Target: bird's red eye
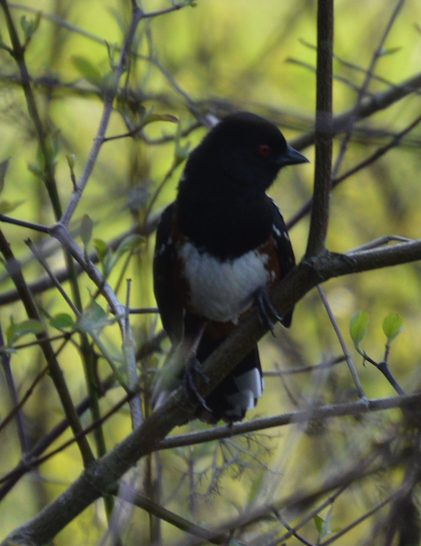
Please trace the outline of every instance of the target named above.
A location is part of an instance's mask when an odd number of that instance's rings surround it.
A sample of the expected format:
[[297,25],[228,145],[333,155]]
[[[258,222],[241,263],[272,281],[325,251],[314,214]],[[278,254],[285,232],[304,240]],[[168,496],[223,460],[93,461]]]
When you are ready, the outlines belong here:
[[259,146],[259,152],[261,156],[268,156],[271,150],[270,146],[266,144],[263,144]]

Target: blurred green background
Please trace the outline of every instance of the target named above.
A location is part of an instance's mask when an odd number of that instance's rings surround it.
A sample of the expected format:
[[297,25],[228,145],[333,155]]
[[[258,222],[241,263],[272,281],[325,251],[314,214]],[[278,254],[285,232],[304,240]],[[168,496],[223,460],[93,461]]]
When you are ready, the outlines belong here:
[[[127,133],[122,113],[135,124],[142,109],[177,116],[183,131],[195,124],[195,114],[213,113],[218,116],[235,109],[251,110],[277,122],[289,142],[312,129],[315,114],[316,4],[310,0],[279,1],[273,0],[197,0],[197,5],[141,22],[136,38],[137,56],[120,84],[127,92],[111,117],[107,137]],[[162,453],[156,464],[162,481],[162,502],[174,511],[210,525],[296,490],[314,485],[383,436],[399,414],[391,412],[356,419],[348,418],[310,426],[285,427],[247,441],[236,440],[242,447],[208,445]],[[131,14],[129,1],[25,0],[10,5],[16,25],[23,15],[30,21],[41,10],[41,22],[29,45],[26,57],[41,115],[57,148],[56,175],[63,207],[73,191],[66,155],[75,153],[75,174],[79,177],[92,146],[102,111],[102,88],[110,69],[107,46],[120,45]],[[327,247],[334,252],[346,252],[382,235],[420,237],[421,213],[421,134],[418,128],[379,161],[343,182],[333,192]],[[363,366],[349,339],[349,320],[358,309],[367,309],[372,319],[363,347],[372,358],[382,360],[385,340],[380,324],[389,312],[399,313],[404,319],[404,332],[393,342],[390,362],[393,374],[406,391],[419,389],[420,335],[420,265],[416,263],[332,280],[324,288],[357,367],[366,395],[375,398],[395,395],[393,389],[372,365]],[[144,139],[123,138],[105,143],[72,223],[76,238],[82,216],[87,213],[94,222],[94,237],[108,242],[147,220],[150,202],[173,162],[175,149],[173,138],[176,127],[174,123],[158,121],[146,126]],[[9,215],[48,226],[55,221],[43,184],[28,167],[37,163],[37,145],[14,61],[4,49],[0,51],[0,161],[11,158],[1,199],[18,205]],[[353,108],[368,67],[396,3],[377,0],[341,0],[336,3],[334,114]],[[287,332],[278,325],[276,339],[267,336],[260,344],[264,371],[287,370],[326,362],[341,354],[339,343],[316,291],[312,291],[297,305],[292,328]],[[345,362],[327,371],[267,378],[265,394],[248,418],[356,398]],[[77,449],[73,446],[24,477],[1,503],[0,537],[30,518],[68,486],[82,471]],[[370,96],[419,73],[421,64],[421,3],[408,0],[394,22],[368,90]],[[421,95],[413,94],[358,124],[347,149],[339,175],[360,162],[421,114]],[[287,221],[311,197],[314,162],[313,147],[301,150],[313,163],[285,170],[270,191]],[[25,425],[31,443],[35,443],[62,418],[62,410],[48,377],[37,386],[24,409]],[[150,275],[154,236],[143,239],[124,276],[133,278],[131,306],[155,306]],[[56,538],[55,544],[95,544],[107,525],[101,503],[89,509]],[[28,238],[55,247],[45,236],[2,223],[3,230],[16,256],[22,261],[27,283],[44,275],[23,241]],[[371,483],[334,504],[333,527],[343,527],[380,496],[376,484]],[[27,348],[13,354],[11,364],[19,396],[23,395],[43,365],[38,348]],[[69,344],[59,358],[75,402],[86,397],[85,379],[78,348]],[[3,431],[0,441],[0,474],[8,473],[21,458],[13,422]],[[128,410],[122,410],[105,424],[107,447],[111,447],[131,431]],[[133,516],[127,514],[127,543],[147,543],[146,514],[136,509]],[[138,346],[161,328],[154,314],[133,316],[132,322]],[[153,214],[173,200],[183,166],[178,167],[155,199]],[[306,248],[309,217],[305,217],[290,232],[298,261]],[[70,311],[54,289],[36,297],[50,315]],[[22,305],[17,302],[1,306],[1,325],[6,331],[12,315],[16,322],[26,319]],[[116,326],[104,329],[104,342],[116,356],[122,343]],[[0,387],[0,418],[7,415],[12,405],[3,378]],[[79,285],[86,306],[95,288],[87,277],[81,276]],[[170,7],[170,1],[144,0],[143,7],[146,13]],[[64,267],[63,255],[56,247],[47,260],[54,271]],[[191,131],[180,143],[194,147],[206,132],[202,129]],[[123,393],[114,388],[100,404],[105,412]],[[4,268],[0,277],[2,293],[13,288]],[[367,522],[350,533],[348,540],[356,540],[371,524]],[[146,368],[156,366],[164,358],[158,354],[141,363]],[[121,274],[121,261],[111,274],[110,283],[114,287]],[[2,13],[0,27],[3,43],[10,42]],[[400,475],[398,470],[386,478],[384,488],[391,487]],[[317,534],[312,521],[304,529],[315,542]],[[175,539],[180,534],[165,526],[164,537]],[[101,377],[110,372],[103,359],[98,362]],[[118,291],[119,300],[125,302],[125,282]],[[231,457],[240,458],[241,465],[227,464]],[[139,464],[139,482],[145,469]],[[196,422],[185,430],[201,428]],[[339,137],[333,150],[338,153]]]

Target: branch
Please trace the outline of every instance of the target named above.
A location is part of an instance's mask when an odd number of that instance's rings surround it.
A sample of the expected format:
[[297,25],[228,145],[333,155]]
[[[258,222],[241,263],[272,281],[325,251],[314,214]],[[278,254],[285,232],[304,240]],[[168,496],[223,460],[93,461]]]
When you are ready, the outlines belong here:
[[[95,462],[59,497],[34,518],[11,533],[2,546],[15,542],[39,546],[49,541],[71,521],[93,502],[106,493],[113,484],[142,457],[161,447],[162,440],[173,428],[184,424],[193,418],[195,408],[186,401],[182,387],[171,395],[168,400],[136,429],[111,451]],[[321,282],[337,276],[421,259],[421,240],[397,245],[389,248],[373,249],[354,253],[350,256],[328,253],[298,265],[271,294],[275,305],[280,314],[287,312],[304,294]],[[253,312],[204,363],[204,370],[209,378],[209,385],[199,391],[204,397],[229,373],[265,332]],[[342,406],[343,411],[372,411],[373,406],[382,409],[389,404],[402,406],[414,404],[419,401],[420,395],[416,394],[408,397],[404,396],[380,402],[370,401],[362,401],[330,407],[312,409],[311,416],[315,417],[317,411],[324,411],[325,415],[336,416],[340,414]],[[237,427],[253,426],[249,422]],[[230,434],[232,429],[224,427]]]
[[[190,534],[214,544],[228,544],[230,536],[226,535],[218,535],[172,512],[131,488],[128,484],[124,484],[125,497],[119,496],[119,499],[131,503],[153,515]],[[114,489],[114,494],[119,494],[119,489],[116,485]]]
[[[394,135],[391,141],[386,145],[377,149],[373,154],[340,176],[332,179],[331,188],[334,189],[339,184],[361,170],[372,164],[389,151],[399,145],[403,138],[417,126],[421,121],[421,116],[418,116],[415,120],[410,123],[405,129]],[[313,202],[312,196],[293,216],[287,223],[287,229],[289,230],[311,210]]]
[[[357,121],[371,116],[377,112],[386,108],[417,90],[421,87],[421,72],[398,85],[393,86],[383,91],[370,96],[362,100],[359,108]],[[332,123],[332,135],[344,132],[355,115],[354,108],[353,108],[333,118]],[[293,147],[299,150],[306,148],[314,144],[315,140],[315,131],[311,131],[290,142]]]
[[[73,433],[76,435],[83,430],[61,369],[57,360],[56,354],[48,340],[48,333],[44,331],[36,335],[37,339],[49,368],[50,375],[60,399],[65,414],[72,428]],[[28,318],[37,320],[42,325],[42,321],[35,303],[23,277],[19,263],[15,258],[6,239],[0,230],[0,250],[5,259],[5,267],[14,283],[18,292],[28,317]],[[92,463],[94,458],[88,442],[85,437],[81,437],[78,441],[78,445],[85,467]]]
[[363,83],[358,92],[358,97],[351,116],[338,154],[335,163],[333,170],[333,176],[336,177],[345,154],[349,141],[350,141],[354,125],[357,120],[363,97],[366,95],[369,85],[373,77],[375,66],[382,54],[383,48],[388,35],[389,34],[396,19],[406,0],[399,0],[396,5],[388,22],[377,47],[373,55]]
[[129,28],[122,47],[120,53],[118,61],[113,69],[113,79],[109,87],[106,92],[103,111],[98,130],[83,172],[78,182],[77,191],[73,192],[68,204],[61,218],[61,223],[67,227],[78,204],[94,167],[104,140],[105,135],[113,108],[113,102],[117,94],[120,79],[125,70],[126,64],[126,58],[129,53],[138,25],[143,17],[143,12],[138,8],[134,7]]
[[21,78],[21,84],[25,96],[28,112],[33,123],[39,147],[44,163],[45,174],[42,178],[45,184],[54,212],[57,221],[60,217],[62,211],[55,178],[55,172],[54,162],[51,153],[48,149],[47,140],[47,132],[42,122],[31,85],[31,80],[25,60],[25,46],[21,44],[18,33],[15,26],[6,0],[0,0],[0,4],[3,9],[12,46],[11,54],[18,66]]
[[[395,467],[403,461],[407,462],[409,456],[400,454],[392,455],[384,448],[378,450],[376,454],[371,456],[364,453],[354,460],[351,468],[337,468],[335,474],[321,484],[319,483],[314,487],[303,492],[299,490],[278,499],[272,500],[268,503],[257,507],[252,511],[233,518],[217,528],[214,532],[214,536],[218,536],[223,532],[232,535],[234,531],[245,530],[250,526],[263,521],[267,521],[275,510],[287,509],[290,514],[299,514],[301,510],[306,509],[320,499],[325,499],[330,492],[329,497],[316,509],[312,513],[316,515],[334,499],[340,489],[339,493],[354,483],[358,480],[372,476],[388,468]],[[274,545],[282,544],[291,535],[289,531],[274,542],[268,543]],[[311,514],[307,514],[300,523],[293,526],[296,530],[301,527]],[[197,546],[205,544],[201,541],[189,541],[189,546]],[[178,546],[182,546],[184,542],[177,542]]]
[[346,361],[354,382],[359,397],[363,399],[366,397],[357,372],[351,355],[349,352],[344,339],[328,301],[328,300],[321,286],[319,284],[317,287],[319,294],[333,327],[337,337],[342,349]]
[[[146,224],[140,225],[136,225],[107,243],[109,250],[116,250],[123,240],[129,235],[136,234],[147,236],[154,232],[159,222],[161,211],[149,216]],[[45,275],[27,285],[32,294],[39,294],[51,288],[54,286],[49,276]],[[15,302],[19,300],[19,293],[15,290],[10,290],[0,292],[0,306]],[[54,276],[61,284],[69,279],[69,273],[67,269],[61,269],[54,272]],[[98,262],[98,256],[96,251],[89,253],[89,260],[94,264]],[[21,220],[17,220],[7,217],[7,222],[16,224],[21,226],[25,224]],[[75,270],[75,274],[78,275],[85,271],[84,269],[76,264]],[[6,221],[4,215],[0,215],[0,221]],[[38,232],[44,226],[37,225]],[[48,234],[50,231],[49,227],[45,228]]]
[[363,414],[395,408],[412,407],[421,403],[421,393],[387,398],[359,400],[354,402],[343,403],[316,407],[310,409],[298,410],[268,417],[234,424],[230,426],[224,425],[205,430],[173,436],[166,438],[159,443],[157,450],[163,450],[195,445],[260,431],[271,428],[293,424],[307,422],[314,419],[320,421],[336,417],[342,417],[347,415],[358,416]]
[[331,123],[332,119],[332,72],[333,50],[334,12],[334,0],[319,0],[317,18],[317,72],[315,149],[315,172],[312,215],[311,216],[310,229],[306,253],[307,258],[318,254],[324,250],[328,224],[331,183],[332,139]]

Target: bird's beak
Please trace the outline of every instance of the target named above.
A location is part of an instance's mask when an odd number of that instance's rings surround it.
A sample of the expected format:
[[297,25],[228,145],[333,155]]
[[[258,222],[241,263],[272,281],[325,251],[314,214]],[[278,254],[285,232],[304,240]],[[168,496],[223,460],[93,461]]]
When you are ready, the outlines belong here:
[[286,153],[282,154],[277,160],[277,164],[281,167],[289,165],[305,163],[309,162],[309,160],[291,146],[287,145],[287,149]]

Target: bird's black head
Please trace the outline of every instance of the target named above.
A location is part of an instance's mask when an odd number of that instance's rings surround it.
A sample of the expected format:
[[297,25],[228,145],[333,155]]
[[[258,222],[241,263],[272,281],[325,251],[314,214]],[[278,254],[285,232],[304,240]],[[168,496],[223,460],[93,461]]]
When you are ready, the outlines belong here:
[[200,179],[199,173],[208,174],[208,179],[215,181],[220,177],[222,184],[229,180],[239,185],[264,191],[272,184],[281,168],[287,165],[303,163],[308,161],[305,157],[288,145],[280,130],[272,123],[254,114],[246,112],[239,112],[227,116],[214,127],[191,154],[186,166],[186,179]]

